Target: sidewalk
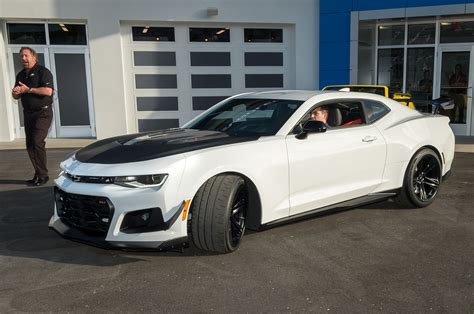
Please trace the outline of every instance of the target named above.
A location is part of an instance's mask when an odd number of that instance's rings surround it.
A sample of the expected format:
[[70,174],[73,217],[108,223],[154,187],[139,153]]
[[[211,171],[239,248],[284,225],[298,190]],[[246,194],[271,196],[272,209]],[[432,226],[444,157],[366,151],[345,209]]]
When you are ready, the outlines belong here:
[[[69,148],[82,147],[92,143],[96,141],[96,139],[92,139],[60,138],[48,138],[46,141],[46,146],[48,149],[53,148]],[[474,137],[464,136],[456,136],[456,146],[455,151],[458,152],[474,153]],[[15,139],[14,141],[8,142],[0,142],[0,150],[17,149],[25,149],[25,139]]]

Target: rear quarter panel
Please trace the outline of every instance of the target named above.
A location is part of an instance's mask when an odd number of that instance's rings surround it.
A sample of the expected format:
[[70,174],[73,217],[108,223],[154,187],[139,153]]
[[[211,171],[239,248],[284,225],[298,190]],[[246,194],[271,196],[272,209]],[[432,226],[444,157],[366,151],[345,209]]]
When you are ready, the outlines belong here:
[[438,115],[424,115],[420,113],[406,114],[410,112],[403,110],[395,110],[390,114],[393,115],[378,125],[378,126],[386,141],[387,145],[387,158],[382,183],[376,191],[384,191],[399,188],[403,185],[403,180],[406,169],[411,159],[417,151],[424,147],[432,147],[439,155],[442,163],[443,175],[449,171],[454,157],[454,135],[449,125],[449,120],[447,117]]

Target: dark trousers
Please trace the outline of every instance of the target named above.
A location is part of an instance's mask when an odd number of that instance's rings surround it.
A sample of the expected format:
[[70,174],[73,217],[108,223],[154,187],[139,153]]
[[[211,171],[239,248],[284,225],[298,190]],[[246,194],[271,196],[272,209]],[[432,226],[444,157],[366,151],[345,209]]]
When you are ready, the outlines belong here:
[[35,176],[43,178],[48,176],[47,161],[45,143],[45,139],[47,136],[52,120],[53,115],[52,108],[48,107],[49,108],[37,111],[28,111],[24,110],[24,123],[26,138],[26,146],[29,157],[35,170]]

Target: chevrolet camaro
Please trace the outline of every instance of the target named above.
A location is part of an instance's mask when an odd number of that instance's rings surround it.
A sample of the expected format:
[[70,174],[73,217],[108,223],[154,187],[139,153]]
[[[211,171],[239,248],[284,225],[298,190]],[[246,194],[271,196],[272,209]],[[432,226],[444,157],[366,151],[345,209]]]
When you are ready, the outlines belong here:
[[[449,175],[454,155],[454,136],[446,116],[423,114],[382,96],[364,93],[332,91],[271,91],[240,94],[220,102],[179,128],[124,135],[97,141],[71,154],[60,165],[62,171],[55,181],[55,205],[49,226],[65,238],[106,248],[163,250],[183,247],[189,243],[202,250],[225,253],[237,250],[246,229],[258,230],[333,209],[349,208],[390,198],[397,200],[405,207],[424,207],[430,205],[438,195],[441,184]],[[322,106],[327,112],[326,121],[312,120],[311,111]]]

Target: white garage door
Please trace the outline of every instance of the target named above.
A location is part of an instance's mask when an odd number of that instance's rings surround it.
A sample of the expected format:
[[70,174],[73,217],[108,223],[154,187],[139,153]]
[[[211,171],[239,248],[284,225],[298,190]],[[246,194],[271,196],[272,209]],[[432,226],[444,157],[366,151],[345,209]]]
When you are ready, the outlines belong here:
[[294,27],[286,25],[232,25],[173,24],[145,25],[141,23],[128,23],[122,25],[124,44],[124,60],[128,107],[135,116],[136,130],[144,131],[176,127],[182,125],[198,114],[226,97],[242,92],[275,89],[295,89]]

